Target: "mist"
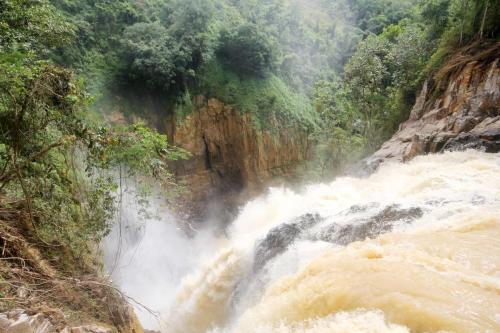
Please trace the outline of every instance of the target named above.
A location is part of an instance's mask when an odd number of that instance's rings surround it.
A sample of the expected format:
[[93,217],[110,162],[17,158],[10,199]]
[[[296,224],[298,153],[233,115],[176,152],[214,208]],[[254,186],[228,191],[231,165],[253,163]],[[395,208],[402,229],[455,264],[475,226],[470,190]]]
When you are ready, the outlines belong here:
[[[242,219],[249,218],[248,223],[234,222],[233,226],[221,225],[219,219],[215,218],[221,208],[218,202],[208,205],[208,219],[192,227],[167,206],[161,190],[155,188],[145,215],[143,206],[137,201],[138,185],[132,180],[128,180],[123,186],[121,202],[111,232],[102,244],[106,272],[111,277],[113,284],[129,297],[144,328],[159,330],[161,326],[161,314],[169,313],[176,302],[177,294],[184,278],[191,275],[218,250],[222,241],[215,234],[226,228],[230,231],[243,224],[250,227],[248,233],[258,232],[255,223],[267,224],[269,211],[256,209],[261,204],[259,199],[248,204],[242,211]],[[320,0],[283,1],[278,10],[282,14],[266,15],[255,22],[281,45],[284,60],[279,64],[279,74],[290,86],[306,95],[311,95],[315,81],[339,75],[346,59],[351,53],[362,35],[355,27],[355,17],[345,0],[339,0],[331,2]],[[161,113],[148,101],[149,95],[142,90],[127,92],[129,99],[137,95],[141,95],[141,111],[154,114],[145,117],[155,123],[161,122],[153,115]],[[297,209],[305,210],[304,205],[298,202],[294,210],[276,208],[276,224],[296,215]],[[246,13],[253,12],[250,0],[247,4],[231,5],[232,9],[251,23],[257,19]],[[291,15],[283,31],[268,31],[267,27],[280,25],[281,15]],[[320,43],[313,37],[319,34],[327,37],[328,42]],[[219,13],[212,19],[222,22],[225,18]],[[275,191],[270,191],[269,196],[277,195]]]
[[194,236],[189,236],[185,229],[181,228],[182,224],[180,220],[167,205],[161,195],[161,191],[155,188],[153,197],[148,199],[147,208],[140,204],[137,199],[138,192],[136,184],[132,181],[128,181],[123,187],[121,204],[118,210],[111,232],[102,244],[105,268],[115,286],[129,298],[142,325],[148,329],[158,329],[161,325],[160,314],[167,312],[175,300],[177,289],[183,278],[195,269],[206,256],[211,254],[210,249],[215,246],[216,239],[212,230],[216,229],[214,224],[207,224],[200,230],[190,229]]

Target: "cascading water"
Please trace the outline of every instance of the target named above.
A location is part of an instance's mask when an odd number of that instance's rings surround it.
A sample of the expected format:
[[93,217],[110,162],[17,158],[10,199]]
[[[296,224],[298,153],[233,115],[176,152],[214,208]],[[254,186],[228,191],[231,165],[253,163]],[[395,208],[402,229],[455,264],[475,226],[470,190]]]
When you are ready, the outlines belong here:
[[384,165],[378,172],[366,179],[340,178],[331,183],[308,186],[301,194],[284,189],[272,189],[268,195],[248,203],[228,231],[227,239],[219,242],[215,248],[207,247],[204,253],[217,253],[183,280],[175,300],[163,317],[162,333],[238,332],[500,332],[500,174],[500,155],[468,151],[418,157],[409,163]]
[[153,195],[148,200],[148,206],[141,205],[137,199],[139,192],[136,184],[132,179],[122,181],[121,202],[119,214],[111,232],[103,244],[104,260],[107,271],[115,285],[128,296],[132,298],[132,303],[141,322],[147,328],[158,328],[157,313],[168,311],[171,304],[175,301],[176,291],[183,277],[199,265],[203,258],[199,253],[205,249],[215,247],[214,239],[209,231],[198,231],[196,238],[188,237],[184,231],[179,228],[178,220],[165,203],[161,191],[153,188]]

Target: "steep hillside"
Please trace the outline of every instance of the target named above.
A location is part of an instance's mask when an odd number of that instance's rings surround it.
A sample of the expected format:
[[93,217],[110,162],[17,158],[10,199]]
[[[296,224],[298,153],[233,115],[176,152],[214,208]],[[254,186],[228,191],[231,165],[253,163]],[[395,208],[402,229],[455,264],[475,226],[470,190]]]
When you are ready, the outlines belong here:
[[425,82],[407,121],[401,124],[399,131],[389,140],[372,156],[364,161],[366,168],[373,170],[386,161],[407,161],[418,155],[440,152],[447,150],[462,150],[470,148],[483,150],[487,152],[500,152],[500,42],[492,44],[476,43],[460,50],[452,57],[432,79]]
[[55,244],[43,244],[35,236],[36,231],[30,221],[25,202],[8,202],[6,198],[0,197],[0,246],[2,250],[0,258],[0,332],[11,333],[54,333],[58,332],[73,333],[143,333],[143,330],[126,298],[112,286],[110,281],[102,277],[94,263],[88,261],[89,257],[72,258],[64,247],[57,247],[58,254],[55,259],[47,257],[47,251],[54,251]]

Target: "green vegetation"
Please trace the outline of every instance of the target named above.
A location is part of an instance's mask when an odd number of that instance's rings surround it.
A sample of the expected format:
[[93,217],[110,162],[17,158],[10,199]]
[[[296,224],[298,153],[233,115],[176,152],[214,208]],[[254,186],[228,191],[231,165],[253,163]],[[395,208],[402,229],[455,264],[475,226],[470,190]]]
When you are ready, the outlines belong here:
[[426,78],[432,77],[441,66],[446,58],[462,47],[479,40],[486,44],[498,41],[500,34],[497,22],[500,17],[500,5],[494,1],[448,0],[421,0],[423,1],[391,3],[386,1],[354,1],[358,10],[359,27],[367,30],[367,34],[345,65],[340,80],[334,80],[329,83],[321,82],[316,85],[315,104],[325,126],[318,132],[320,144],[314,166],[320,174],[326,169],[340,170],[354,159],[372,152],[396,130],[401,121],[407,119],[418,90]]
[[[231,105],[239,96],[224,99],[227,94],[219,93],[212,96],[205,89],[215,92],[231,90],[247,91],[247,80],[256,85],[279,87],[266,92],[267,98],[260,96],[262,89],[252,89],[245,93],[245,112],[252,112],[258,119],[274,113],[263,108],[263,99],[292,100],[310,100],[314,83],[319,79],[330,79],[341,70],[347,58],[364,34],[355,25],[349,2],[345,0],[330,3],[326,1],[286,1],[282,0],[248,1],[215,0],[163,1],[150,0],[90,1],[51,0],[76,27],[77,42],[57,49],[52,55],[56,61],[73,68],[84,78],[88,88],[97,98],[95,106],[105,113],[108,105],[118,105],[125,114],[135,113],[144,116],[148,112],[135,106],[137,100],[147,95],[152,100],[166,102],[161,112],[188,112],[190,103],[185,99],[201,93],[211,97],[217,97]],[[295,111],[285,110],[279,112],[299,116],[291,121],[301,122],[303,110],[310,114],[304,118],[312,121],[312,106]],[[225,77],[234,79],[216,82],[207,86],[215,67]],[[275,105],[275,109],[287,108],[287,105]]]
[[[123,327],[136,325],[125,297],[100,276],[102,265],[97,251],[99,243],[109,233],[121,200],[119,193],[122,177],[147,178],[162,187],[168,195],[174,195],[180,190],[168,168],[169,161],[187,157],[187,152],[170,146],[165,136],[138,123],[119,127],[108,127],[95,111],[93,99],[87,92],[81,79],[100,73],[114,73],[105,55],[90,49],[84,61],[90,71],[77,78],[74,72],[51,59],[64,47],[66,60],[78,58],[70,52],[74,43],[93,44],[96,40],[83,40],[78,27],[68,22],[57,9],[44,0],[5,0],[0,3],[0,248],[0,312],[21,308],[30,313],[44,312],[59,331],[69,323],[99,322],[112,325],[121,331]],[[147,212],[147,188],[136,199]],[[102,86],[98,82],[88,81],[87,86],[96,89]],[[101,23],[113,29],[111,20]],[[112,82],[117,77],[111,76],[105,82]]]
[[276,130],[293,124],[298,124],[308,131],[316,128],[318,118],[310,104],[310,100],[305,96],[294,91],[279,78],[273,74],[269,74],[265,78],[251,77],[243,78],[235,72],[226,69],[224,65],[214,61],[206,64],[203,68],[202,77],[197,88],[198,93],[208,94],[236,107],[241,112],[254,114],[254,123],[259,128],[266,128],[270,120],[274,126],[270,129]]
[[[346,166],[378,148],[408,115],[418,90],[426,78],[434,78],[437,89],[447,76],[439,69],[446,59],[458,51],[486,47],[500,38],[500,2],[491,0],[105,0],[1,0],[0,5],[0,245],[3,249],[0,264],[0,299],[16,300],[17,289],[22,287],[17,271],[29,275],[27,285],[39,285],[53,278],[51,270],[65,271],[72,276],[95,272],[98,263],[95,256],[96,246],[109,232],[120,200],[118,193],[121,177],[134,177],[152,180],[166,190],[166,197],[174,195],[180,190],[168,168],[169,161],[186,158],[189,153],[169,145],[167,137],[139,122],[114,127],[104,123],[104,116],[116,111],[148,120],[161,118],[165,114],[187,115],[192,112],[195,96],[214,97],[252,116],[255,126],[276,131],[291,126],[301,127],[315,142],[314,155],[308,166],[312,176],[322,178],[342,172]],[[105,303],[100,309],[92,304],[108,299],[104,294],[63,275],[52,282],[75,311],[88,307],[95,317],[116,315]],[[83,304],[72,304],[70,300],[86,295]],[[63,294],[68,284],[78,296]],[[148,191],[146,187],[138,201],[144,203]]]
[[[498,39],[499,4],[490,0],[260,0],[235,1],[231,0],[116,0],[49,0],[59,11],[46,4],[16,14],[13,1],[7,1],[6,21],[15,20],[17,14],[38,22],[31,27],[17,26],[29,40],[30,48],[59,64],[74,70],[92,96],[91,112],[102,114],[118,109],[128,116],[137,115],[146,119],[174,113],[187,116],[192,110],[195,96],[215,97],[245,113],[252,113],[256,127],[280,128],[298,124],[318,139],[318,169],[341,170],[342,165],[373,151],[394,132],[400,122],[406,118],[422,81],[437,70],[445,59],[457,49],[479,39]],[[4,41],[16,42],[12,30],[3,24]],[[50,49],[38,48],[41,38],[44,46],[51,44]],[[348,148],[337,148],[339,142],[347,142]],[[337,122],[340,113],[348,122]]]
[[[166,137],[138,124],[120,128],[113,128],[90,122],[88,115],[90,98],[72,72],[51,62],[46,56],[56,48],[69,43],[74,34],[73,26],[65,22],[56,9],[44,1],[18,0],[2,2],[0,9],[0,25],[2,32],[0,43],[0,204],[3,209],[21,207],[26,217],[19,220],[34,239],[46,248],[45,254],[59,266],[74,265],[72,269],[84,269],[86,257],[109,231],[117,200],[114,194],[118,184],[110,171],[122,168],[130,175],[148,175],[174,192],[172,176],[167,169],[167,161],[185,157],[187,153],[169,146]],[[67,254],[61,258],[61,248]]]
[[[2,3],[1,48],[4,129],[3,157],[8,161],[13,153],[11,127],[27,126],[22,133],[33,133],[26,144],[32,153],[54,144],[57,152],[73,145],[87,148],[78,153],[82,161],[94,153],[93,143],[102,132],[87,120],[117,107],[126,114],[134,113],[147,118],[151,112],[142,101],[151,100],[156,112],[187,114],[192,110],[195,95],[215,97],[245,113],[252,113],[256,127],[278,128],[298,124],[311,133],[318,143],[316,166],[321,170],[341,170],[344,164],[376,149],[407,116],[417,91],[425,78],[432,74],[453,51],[478,39],[498,38],[499,4],[489,0],[339,0],[335,1],[275,0],[234,1],[230,0],[117,0],[67,0],[35,1],[9,0]],[[30,107],[15,124],[11,113],[19,107]],[[44,102],[18,106],[24,96],[33,96]],[[59,65],[75,70],[82,83]],[[150,135],[134,135],[137,140],[152,140]],[[116,163],[104,163],[106,167],[128,162],[118,159]],[[116,129],[103,134],[120,137]],[[91,93],[91,101],[83,92],[83,86]],[[135,152],[151,159],[152,155],[139,151]],[[124,130],[139,133],[137,127]],[[107,155],[125,157],[125,153]],[[120,142],[120,147],[133,148]],[[162,158],[178,158],[171,154]],[[42,81],[49,86],[38,87]],[[147,172],[158,173],[152,167]]]
[[249,76],[253,75],[262,76],[272,68],[274,61],[273,47],[265,34],[260,31],[257,25],[253,24],[246,24],[235,28],[230,31],[226,30],[221,33],[220,40],[220,46],[218,49],[218,55],[221,59],[229,64],[234,71]]
[[[104,113],[118,109],[126,114],[134,113],[146,118],[153,112],[187,114],[192,111],[194,96],[215,97],[245,113],[251,113],[256,127],[278,129],[298,124],[315,138],[317,147],[312,169],[321,175],[342,170],[346,164],[374,150],[395,131],[396,127],[407,115],[423,80],[434,72],[446,57],[457,49],[478,40],[499,39],[498,23],[500,4],[489,0],[336,0],[250,0],[246,1],[224,0],[80,0],[4,0],[0,6],[0,172],[1,195],[25,201],[34,233],[46,244],[59,243],[71,249],[74,256],[89,250],[88,244],[98,242],[109,230],[108,221],[113,212],[115,181],[106,170],[122,168],[133,175],[143,171],[168,187],[174,184],[166,161],[185,157],[186,153],[169,146],[166,137],[150,130],[141,123],[119,128],[104,127],[96,121]],[[144,106],[144,99],[156,106],[153,111]]]

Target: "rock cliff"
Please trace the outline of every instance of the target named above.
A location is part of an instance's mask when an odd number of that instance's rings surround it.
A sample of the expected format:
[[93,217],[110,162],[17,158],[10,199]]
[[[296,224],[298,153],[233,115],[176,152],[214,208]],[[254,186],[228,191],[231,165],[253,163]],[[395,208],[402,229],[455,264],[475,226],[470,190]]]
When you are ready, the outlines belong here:
[[472,45],[464,49],[449,60],[433,79],[425,82],[407,121],[401,124],[399,131],[389,140],[372,156],[363,162],[365,169],[373,170],[386,161],[407,161],[418,155],[439,152],[446,150],[480,149],[490,152],[500,152],[500,43],[498,42],[486,48],[479,45]]
[[184,118],[171,117],[167,122],[167,131],[172,144],[188,149],[192,154],[192,158],[186,161],[175,162],[173,168],[178,177],[185,181],[191,193],[184,198],[193,216],[205,219],[215,215],[219,217],[232,214],[232,210],[250,197],[257,194],[271,183],[277,184],[286,179],[292,179],[301,163],[307,159],[309,151],[307,131],[296,126],[278,129],[277,123],[270,122],[265,129],[258,129],[250,114],[242,114],[232,107],[227,105],[216,99],[209,99],[199,96],[195,102],[196,107],[194,112]]

